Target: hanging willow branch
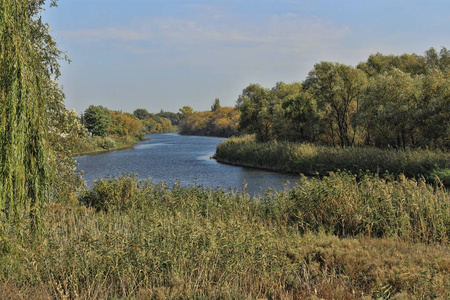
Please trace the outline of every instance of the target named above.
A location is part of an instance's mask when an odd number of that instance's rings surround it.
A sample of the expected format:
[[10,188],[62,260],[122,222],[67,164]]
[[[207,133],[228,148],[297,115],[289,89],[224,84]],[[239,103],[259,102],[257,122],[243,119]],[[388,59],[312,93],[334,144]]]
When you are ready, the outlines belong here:
[[48,96],[46,90],[50,83],[52,74],[57,73],[58,65],[57,60],[61,52],[57,48],[48,32],[48,26],[35,17],[45,2],[41,0],[0,0],[0,89],[1,93],[0,114],[0,230],[6,226],[12,225],[20,234],[25,220],[29,223],[31,231],[35,234],[41,231],[40,221],[43,204],[49,191],[49,180],[48,171],[50,164],[46,150],[46,139],[45,100]]

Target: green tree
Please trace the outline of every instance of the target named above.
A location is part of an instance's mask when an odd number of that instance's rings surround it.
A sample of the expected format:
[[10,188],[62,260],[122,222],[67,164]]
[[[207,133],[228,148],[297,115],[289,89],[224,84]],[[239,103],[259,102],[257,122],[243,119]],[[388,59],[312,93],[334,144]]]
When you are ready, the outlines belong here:
[[214,112],[216,111],[221,107],[219,98],[216,98],[212,106],[211,107],[211,111]]
[[426,64],[429,69],[434,69],[438,68],[442,71],[446,71],[449,66],[450,68],[450,51],[448,50],[444,47],[442,47],[441,51],[438,53],[435,48],[432,47],[426,51],[425,52],[425,56]]
[[171,123],[171,125],[176,126],[180,123],[180,114],[175,113],[173,112],[169,112],[162,110],[160,112],[155,115],[158,116],[162,118],[168,119]]
[[415,129],[414,115],[417,110],[417,101],[420,97],[420,77],[413,77],[409,74],[395,68],[387,72],[379,75],[371,80],[362,103],[359,118],[364,124],[369,136],[369,141],[373,141],[375,145],[380,147],[393,146],[400,148],[404,148],[409,144],[414,144],[415,134],[414,127]]
[[271,111],[271,93],[269,89],[264,88],[258,84],[251,84],[243,90],[237,101],[236,107],[241,113],[239,126],[239,130],[245,132],[252,134],[256,134],[257,140],[263,142],[275,139],[273,124],[273,118],[270,117]]
[[358,111],[360,98],[363,94],[367,79],[366,74],[362,71],[353,67],[337,63],[324,62],[315,65],[313,70],[309,72],[305,85],[315,98],[320,112],[320,116],[323,124],[323,128],[327,128],[327,133],[333,145],[337,136],[341,147],[353,146],[356,132],[355,124],[352,124],[352,119]]
[[108,130],[112,120],[110,112],[107,108],[100,105],[98,106],[90,105],[86,110],[84,114],[85,125],[88,130],[94,135],[99,136],[105,136],[108,134]]
[[426,63],[427,67],[432,69],[433,68],[438,68],[439,66],[439,55],[434,47],[431,48],[425,51],[425,55]]
[[413,124],[417,126],[420,136],[415,137],[415,141],[418,146],[427,147],[437,147],[447,151],[450,147],[450,78],[438,68],[430,69],[427,75],[420,78],[419,87],[421,90],[420,97],[416,103],[415,110],[413,117],[414,119]]
[[236,107],[241,113],[239,126],[239,130],[252,134],[256,134],[257,140],[263,142],[273,140],[292,140],[292,120],[285,110],[284,102],[288,102],[298,96],[302,89],[301,83],[297,82],[289,84],[279,82],[271,89],[264,88],[257,84],[252,84],[243,90],[237,101]]
[[359,64],[357,68],[364,71],[369,77],[372,77],[378,75],[396,68],[404,72],[412,75],[416,75],[425,74],[427,66],[427,60],[425,57],[415,54],[403,54],[399,56],[395,55],[384,55],[380,53],[370,55],[367,61]]
[[183,107],[179,109],[180,118],[181,120],[185,119],[189,116],[193,114],[194,112],[193,108],[189,106],[183,106]]
[[272,120],[273,125],[274,137],[277,140],[295,140],[296,136],[293,133],[293,127],[295,127],[293,122],[292,115],[287,114],[285,103],[290,101],[296,98],[302,91],[302,84],[298,82],[287,84],[283,82],[277,82],[275,86],[271,89],[270,94],[270,98],[269,109],[267,112],[271,115],[267,116]]
[[317,105],[313,96],[308,91],[302,91],[294,98],[288,98],[283,101],[282,105],[286,117],[287,131],[285,134],[285,139],[287,140],[303,142],[304,141],[308,141],[313,142],[317,137],[319,133],[319,121],[317,111]]
[[[58,59],[64,57],[49,33],[49,26],[43,22],[39,16],[45,1],[14,0],[1,0],[0,5],[0,98],[0,228],[1,232],[6,224],[12,224],[21,233],[21,219],[27,215],[30,219],[30,228],[33,233],[39,232],[43,205],[51,190],[49,171],[55,162],[52,158],[54,150],[49,148],[47,121],[47,108],[53,104],[46,101],[51,98],[59,105],[62,101],[60,95],[61,91],[54,81],[59,75],[59,68]],[[54,0],[51,5],[56,5]]]
[[136,109],[133,113],[139,120],[143,120],[147,119],[151,117],[151,115],[146,109],[138,108],[140,109]]

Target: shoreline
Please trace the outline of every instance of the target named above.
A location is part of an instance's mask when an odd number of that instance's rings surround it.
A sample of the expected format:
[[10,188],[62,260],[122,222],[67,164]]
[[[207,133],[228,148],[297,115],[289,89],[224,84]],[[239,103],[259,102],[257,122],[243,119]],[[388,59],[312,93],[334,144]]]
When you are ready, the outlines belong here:
[[130,149],[134,148],[134,145],[141,142],[150,140],[152,138],[145,138],[142,140],[133,142],[133,143],[118,147],[109,149],[106,149],[102,148],[97,150],[81,152],[79,153],[75,153],[74,152],[73,157],[78,157],[86,155],[94,155],[99,154],[116,151]]
[[311,177],[318,177],[323,176],[326,174],[321,174],[318,172],[310,172],[294,171],[286,170],[282,168],[273,167],[255,164],[245,162],[237,161],[233,161],[223,158],[218,157],[215,153],[211,158],[216,160],[217,162],[225,164],[234,166],[238,166],[257,169],[275,172],[280,173],[290,174],[297,175],[305,175]]
[[335,172],[346,170],[358,176],[366,173],[377,174],[382,177],[397,176],[403,175],[409,178],[414,178],[418,180],[423,177],[429,183],[441,183],[446,186],[450,186],[450,169],[448,164],[449,158],[448,153],[421,149],[402,151],[371,148],[356,148],[348,149],[334,148],[309,144],[300,144],[279,142],[269,143],[256,143],[250,135],[238,138],[231,138],[219,144],[213,158],[222,163],[237,166],[249,167],[277,172],[323,177]]
[[94,155],[99,154],[116,151],[122,150],[131,149],[133,148],[135,143],[133,145],[129,145],[121,147],[110,149],[105,149],[90,151],[78,153],[76,153],[72,156],[74,157],[78,157],[88,155]]

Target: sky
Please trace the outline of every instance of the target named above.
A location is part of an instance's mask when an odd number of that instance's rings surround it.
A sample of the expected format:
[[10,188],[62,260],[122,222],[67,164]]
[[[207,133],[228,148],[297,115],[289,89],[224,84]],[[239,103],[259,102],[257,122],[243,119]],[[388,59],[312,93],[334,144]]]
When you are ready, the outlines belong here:
[[59,0],[58,7],[47,8],[41,15],[53,30],[52,34],[60,49],[66,52],[72,62],[61,61],[61,75],[59,81],[66,96],[66,107],[81,113],[90,105],[101,105],[113,110],[132,112],[139,107],[155,113],[161,110],[174,112],[187,105],[198,111],[210,110],[215,98],[219,98],[222,106],[234,106],[243,89],[254,82],[271,89],[278,82],[303,82],[316,63],[323,61],[338,62],[354,66],[376,53],[400,55],[404,53],[416,53],[422,56],[426,50],[434,46],[438,51],[443,47],[450,48],[449,19],[450,1],[443,0],[211,0]]

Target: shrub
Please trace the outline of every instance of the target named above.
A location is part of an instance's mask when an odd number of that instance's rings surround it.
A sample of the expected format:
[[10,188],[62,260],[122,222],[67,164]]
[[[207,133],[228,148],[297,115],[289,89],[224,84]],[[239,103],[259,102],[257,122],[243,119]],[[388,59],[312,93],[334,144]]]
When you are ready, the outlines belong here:
[[105,149],[111,149],[115,148],[115,141],[113,139],[109,138],[99,138],[98,137],[97,142],[98,147]]
[[138,181],[136,175],[128,175],[117,178],[110,177],[105,179],[99,179],[94,182],[93,187],[82,195],[81,200],[86,205],[96,208],[97,210],[110,211],[124,211],[135,207],[141,193],[140,186],[141,182]]

